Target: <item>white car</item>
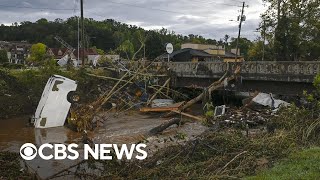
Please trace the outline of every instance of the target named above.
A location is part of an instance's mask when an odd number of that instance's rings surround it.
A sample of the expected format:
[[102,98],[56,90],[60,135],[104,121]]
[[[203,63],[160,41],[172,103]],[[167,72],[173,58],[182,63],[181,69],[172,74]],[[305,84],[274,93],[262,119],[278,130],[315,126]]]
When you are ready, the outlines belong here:
[[43,92],[39,103],[33,118],[35,128],[46,128],[63,126],[67,117],[72,101],[75,101],[75,91],[77,87],[77,82],[62,76],[57,75],[53,75],[53,76],[49,78]]

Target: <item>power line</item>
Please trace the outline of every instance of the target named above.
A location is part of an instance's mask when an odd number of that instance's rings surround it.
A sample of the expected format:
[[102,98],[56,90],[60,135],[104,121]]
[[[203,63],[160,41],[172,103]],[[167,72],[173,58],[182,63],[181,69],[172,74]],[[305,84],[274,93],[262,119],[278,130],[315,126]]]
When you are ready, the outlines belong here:
[[33,9],[48,10],[54,10],[69,11],[73,11],[76,9],[72,8],[57,8],[41,7],[29,7],[14,5],[0,5],[0,7],[9,8],[13,8],[28,9]]
[[[239,5],[231,4],[224,3],[220,3],[208,1],[198,1],[200,0],[196,1],[198,0],[193,0],[193,2],[198,2],[208,4],[220,5],[225,6],[239,7]],[[241,1],[233,0],[236,1],[238,3],[243,3]]]
[[75,15],[77,8],[77,4],[78,0],[74,0],[74,4],[73,7],[74,5],[73,10],[73,15]]
[[[17,4],[15,5],[0,5],[0,7],[8,8],[12,8],[29,9],[34,9],[49,10],[53,10],[68,11],[72,11],[75,13],[76,10],[80,10],[79,9],[75,7],[73,8],[58,8],[40,7],[32,7],[20,6]],[[159,11],[170,13],[179,14],[186,14],[186,13],[175,11],[162,9],[150,7],[148,7],[132,4],[119,2],[111,1],[105,1],[105,3],[108,3],[122,5],[127,6],[144,9]],[[209,2],[199,1],[195,1],[205,3],[218,5],[229,6],[238,7],[238,5],[229,4],[223,3]],[[91,12],[92,13],[98,15],[98,14]],[[235,1],[239,1],[237,0],[232,0]]]
[[[106,18],[107,15],[103,15],[92,11],[86,10],[86,12],[90,13],[88,14],[93,14],[100,17],[105,18]],[[174,13],[180,15],[182,15],[187,16],[192,14],[188,14],[181,12],[177,12],[175,11]],[[199,16],[197,14],[197,17],[208,19],[211,19],[209,17]]]

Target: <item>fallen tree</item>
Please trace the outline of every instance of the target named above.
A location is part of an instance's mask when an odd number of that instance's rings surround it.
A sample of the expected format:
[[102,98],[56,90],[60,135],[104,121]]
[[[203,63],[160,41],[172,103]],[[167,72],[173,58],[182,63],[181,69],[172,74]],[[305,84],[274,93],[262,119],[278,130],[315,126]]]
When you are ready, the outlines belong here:
[[166,129],[172,125],[177,124],[175,125],[180,125],[181,121],[181,119],[179,118],[173,118],[169,120],[154,128],[149,131],[152,135],[158,134],[162,132]]
[[[227,65],[227,70],[223,76],[217,81],[213,82],[208,88],[208,92],[211,93],[211,92],[220,88],[224,86],[225,82],[229,83],[228,82],[235,79],[238,74],[239,74],[241,69],[240,66],[237,66],[234,72],[231,76],[227,77],[228,73],[229,65]],[[205,95],[205,93],[201,93],[201,94],[194,98],[190,100],[184,105],[181,107],[179,111],[183,111],[191,106],[196,103],[202,100]],[[173,112],[171,112],[166,115],[165,116],[165,117],[169,117],[169,116],[173,115]]]

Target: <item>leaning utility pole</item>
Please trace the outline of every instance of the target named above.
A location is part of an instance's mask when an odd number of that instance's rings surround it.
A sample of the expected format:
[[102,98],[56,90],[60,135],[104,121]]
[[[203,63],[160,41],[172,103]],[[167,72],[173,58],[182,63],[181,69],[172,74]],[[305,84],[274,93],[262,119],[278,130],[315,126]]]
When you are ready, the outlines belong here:
[[237,46],[239,46],[239,42],[241,31],[242,23],[244,19],[243,14],[244,12],[245,2],[243,2],[241,11],[241,15],[239,19],[240,19],[239,28],[237,41],[236,46],[236,50],[235,61],[237,62],[239,47]]
[[82,57],[81,56],[82,63],[82,67],[86,66],[85,65],[85,51],[84,46],[85,48],[84,41],[85,43],[84,36],[84,24],[83,9],[83,0],[80,1],[81,5],[81,47],[82,47],[81,51]]

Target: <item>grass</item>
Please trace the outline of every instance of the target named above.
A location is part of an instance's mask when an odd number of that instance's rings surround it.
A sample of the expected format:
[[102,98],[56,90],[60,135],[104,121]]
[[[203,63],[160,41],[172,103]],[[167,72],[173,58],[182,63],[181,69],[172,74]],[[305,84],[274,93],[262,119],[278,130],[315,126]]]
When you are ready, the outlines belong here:
[[285,160],[277,164],[272,168],[268,170],[260,172],[257,176],[247,178],[245,178],[250,180],[255,179],[320,179],[320,147],[314,147],[312,148],[303,150],[303,151],[293,153]]

